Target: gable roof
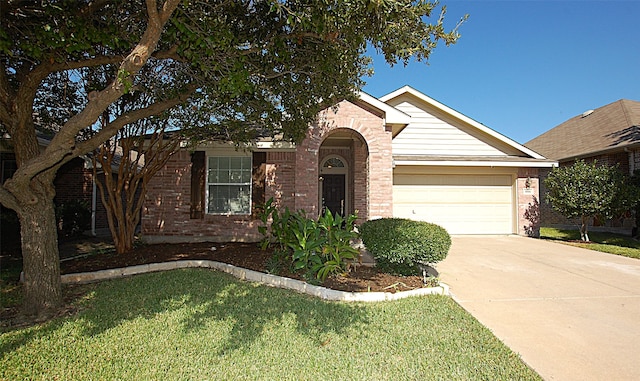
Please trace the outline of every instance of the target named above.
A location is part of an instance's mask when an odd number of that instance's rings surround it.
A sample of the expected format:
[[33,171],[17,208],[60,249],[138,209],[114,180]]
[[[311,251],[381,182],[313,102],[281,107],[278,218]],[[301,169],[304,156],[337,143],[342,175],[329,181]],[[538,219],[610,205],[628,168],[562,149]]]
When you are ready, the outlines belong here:
[[622,99],[593,110],[589,110],[566,121],[526,143],[524,145],[543,155],[556,160],[565,160],[591,156],[609,151],[616,151],[636,145],[640,145],[640,102],[631,100]]
[[405,125],[411,122],[411,117],[405,113],[387,104],[383,101],[376,98],[364,92],[359,92],[359,99],[365,102],[369,105],[385,113],[385,122],[389,124]]
[[[418,134],[426,139],[423,143],[413,141],[412,145],[421,148],[413,149],[408,152],[399,153],[394,152],[394,161],[412,165],[487,165],[494,166],[498,165],[511,166],[553,166],[555,162],[547,159],[536,152],[514,141],[486,126],[408,86],[405,86],[379,99],[384,102],[410,114],[415,119],[404,131],[412,131],[410,136],[404,138],[403,142],[408,139],[415,140],[413,134],[418,139]],[[435,133],[432,137],[442,136],[442,132],[435,132],[436,124],[423,125],[425,115],[432,117],[442,126],[455,133],[455,135],[465,139],[465,145],[475,138],[475,147],[479,147],[476,153],[470,151],[460,152],[459,146],[457,151],[446,152],[442,148],[440,153],[426,148],[427,142],[431,145],[436,144],[428,139],[430,133]]]

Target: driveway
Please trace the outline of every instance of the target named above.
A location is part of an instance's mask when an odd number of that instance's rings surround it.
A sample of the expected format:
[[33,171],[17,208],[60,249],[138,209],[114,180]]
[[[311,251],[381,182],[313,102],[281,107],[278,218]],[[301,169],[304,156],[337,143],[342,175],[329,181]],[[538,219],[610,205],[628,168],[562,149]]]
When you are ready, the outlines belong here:
[[448,257],[437,266],[441,280],[448,285],[457,302],[488,328],[546,380],[640,380],[640,260],[627,258],[536,239],[514,236],[455,236]]

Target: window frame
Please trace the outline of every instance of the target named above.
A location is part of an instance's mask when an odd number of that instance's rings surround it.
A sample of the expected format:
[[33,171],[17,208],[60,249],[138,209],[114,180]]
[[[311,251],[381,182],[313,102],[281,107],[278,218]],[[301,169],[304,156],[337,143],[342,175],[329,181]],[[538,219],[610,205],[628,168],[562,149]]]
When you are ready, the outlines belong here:
[[[205,184],[205,213],[210,215],[235,216],[249,216],[252,214],[253,188],[253,158],[250,152],[249,153],[239,152],[227,152],[223,153],[211,153],[206,155]],[[222,186],[227,187],[240,186],[238,187],[248,186],[248,209],[239,212],[235,212],[229,208],[225,212],[216,211],[212,211],[210,196],[210,191],[212,186]],[[210,172],[213,168],[210,168],[212,158],[222,158],[229,159],[230,163],[229,173],[231,176],[231,171],[235,169],[241,171],[248,170],[249,173],[248,182],[241,181],[239,182],[210,182]],[[231,168],[231,162],[233,158],[242,158],[248,160],[248,168],[243,165],[239,168]]]

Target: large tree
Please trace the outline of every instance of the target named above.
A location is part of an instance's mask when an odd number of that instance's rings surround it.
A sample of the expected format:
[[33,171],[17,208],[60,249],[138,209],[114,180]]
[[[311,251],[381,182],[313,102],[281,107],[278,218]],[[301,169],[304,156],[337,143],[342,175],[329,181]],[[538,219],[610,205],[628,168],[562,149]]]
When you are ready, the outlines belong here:
[[[381,53],[390,64],[416,59],[425,62],[438,42],[454,43],[458,37],[456,25],[448,32],[443,25],[443,11],[432,16],[438,5],[427,1],[393,0],[356,0],[352,1],[222,0],[204,2],[185,0],[46,0],[40,1],[0,0],[0,125],[9,134],[19,169],[0,188],[0,202],[17,212],[21,227],[24,279],[25,313],[42,313],[60,305],[62,300],[53,201],[54,193],[53,180],[58,169],[71,159],[94,150],[128,124],[180,106],[189,111],[190,127],[199,129],[197,136],[222,135],[232,139],[249,139],[257,134],[271,134],[294,140],[302,136],[320,108],[354,95],[363,84],[362,77],[370,71],[369,60],[363,53],[370,47]],[[111,116],[99,126],[96,122],[121,96],[132,92],[144,92],[155,98],[148,105]],[[50,142],[43,150],[38,143],[37,130],[52,133]],[[96,74],[112,73],[106,82],[95,81]]]
[[629,176],[620,171],[617,167],[604,164],[600,164],[595,161],[588,163],[580,160],[569,166],[557,167],[552,170],[544,182],[548,190],[547,201],[551,203],[552,208],[567,218],[580,218],[580,232],[582,241],[589,241],[588,230],[588,219],[599,216],[609,219],[617,216],[635,206],[639,198],[638,188],[631,183]]

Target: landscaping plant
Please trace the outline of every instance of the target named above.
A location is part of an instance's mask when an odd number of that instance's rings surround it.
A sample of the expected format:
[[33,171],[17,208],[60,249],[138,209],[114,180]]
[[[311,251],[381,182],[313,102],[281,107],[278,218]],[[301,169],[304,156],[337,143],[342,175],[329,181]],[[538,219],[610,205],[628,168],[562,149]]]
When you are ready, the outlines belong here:
[[434,264],[444,259],[448,253],[451,243],[451,238],[445,229],[437,225],[431,223],[398,218],[384,218],[367,221],[360,226],[361,237],[365,246],[375,259],[377,265],[381,270],[402,275],[417,275],[421,273],[420,265]]
[[72,237],[80,235],[91,228],[91,208],[88,202],[81,200],[70,200],[56,206],[55,212],[58,226],[58,234],[62,237]]
[[[261,218],[263,225],[258,229],[265,238],[262,242],[262,249],[275,244],[274,256],[270,264],[270,271],[278,272],[285,266],[295,273],[300,273],[309,282],[324,281],[330,274],[338,274],[347,272],[350,263],[358,258],[359,252],[351,246],[351,242],[358,236],[353,226],[357,215],[350,215],[346,219],[339,215],[333,215],[328,209],[316,220],[308,218],[306,212],[301,210],[292,214],[287,207],[282,213],[273,205],[273,198],[265,204]],[[270,220],[270,228],[267,227]]]
[[628,176],[616,166],[611,166],[594,161],[589,163],[579,160],[570,166],[554,167],[544,182],[548,190],[546,196],[553,209],[567,218],[580,218],[580,235],[582,241],[590,241],[588,233],[588,221],[598,216],[609,219],[619,215],[633,208],[640,198],[637,186],[633,185]]

